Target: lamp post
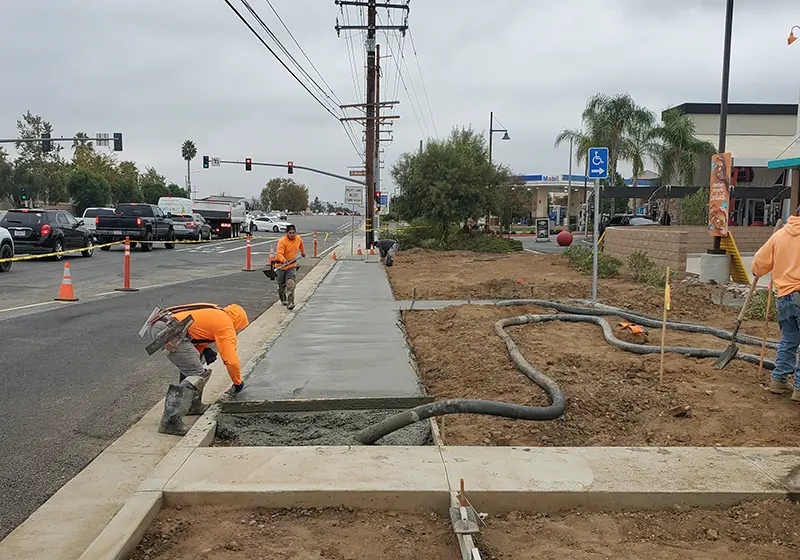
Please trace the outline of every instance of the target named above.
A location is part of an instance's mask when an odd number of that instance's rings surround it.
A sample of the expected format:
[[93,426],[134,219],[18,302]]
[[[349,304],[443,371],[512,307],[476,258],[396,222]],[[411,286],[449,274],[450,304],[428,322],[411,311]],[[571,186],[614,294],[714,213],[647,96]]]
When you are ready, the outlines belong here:
[[800,26],[796,25],[795,25],[791,28],[789,36],[787,40],[788,45],[792,45],[798,38],[798,37],[794,35],[793,31],[796,29],[800,29]]
[[[491,166],[492,164],[493,134],[502,132],[505,135],[501,139],[505,141],[511,140],[507,129],[495,129],[494,124],[495,120],[493,116],[493,112],[490,112],[489,144],[489,162]],[[491,211],[487,209],[486,222],[486,227],[489,227],[490,223],[489,225]]]
[[[798,183],[800,183],[800,172],[796,169],[788,169],[787,171],[790,175],[789,184],[791,185],[789,194],[790,206],[788,214],[789,216],[796,209],[800,200],[800,191],[798,191]],[[787,39],[787,43],[790,47],[798,38],[794,33],[795,28],[800,30],[800,26],[794,25],[790,30],[789,36]],[[800,117],[798,117],[796,129],[796,133],[800,133]]]

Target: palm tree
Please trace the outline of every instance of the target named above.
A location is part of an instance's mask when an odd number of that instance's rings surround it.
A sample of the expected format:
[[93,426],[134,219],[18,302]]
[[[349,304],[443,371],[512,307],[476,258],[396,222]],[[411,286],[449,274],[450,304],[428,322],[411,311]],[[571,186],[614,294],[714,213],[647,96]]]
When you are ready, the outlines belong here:
[[716,153],[716,147],[711,142],[700,140],[695,137],[695,125],[688,115],[684,114],[678,109],[671,109],[662,114],[662,123],[654,131],[661,143],[654,155],[662,180],[662,184],[669,184],[673,180],[685,185],[691,183],[699,166],[699,157]]
[[616,177],[618,161],[625,156],[625,147],[629,138],[642,129],[652,128],[655,118],[650,110],[637,105],[628,93],[609,96],[605,94],[596,94],[589,99],[581,117],[590,137],[601,142],[595,145],[609,147],[609,177]]
[[89,147],[89,148],[93,147],[93,142],[90,141],[88,135],[84,132],[77,132],[75,135],[75,140],[73,140],[73,150],[74,150],[80,147]]
[[645,172],[645,162],[649,159],[657,159],[661,149],[657,129],[648,125],[634,127],[631,131],[629,135],[624,138],[621,149],[621,154],[624,159],[631,162],[632,166],[632,186],[637,187],[639,177]]
[[195,158],[197,154],[197,149],[193,141],[187,139],[182,146],[182,157],[186,160],[187,164],[187,186],[190,198],[192,193],[191,184],[191,160]]

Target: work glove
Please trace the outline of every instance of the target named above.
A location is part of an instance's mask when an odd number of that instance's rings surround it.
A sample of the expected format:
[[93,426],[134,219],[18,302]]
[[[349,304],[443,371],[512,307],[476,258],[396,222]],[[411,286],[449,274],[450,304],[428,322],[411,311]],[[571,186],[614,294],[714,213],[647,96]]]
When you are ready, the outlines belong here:
[[207,347],[201,352],[205,360],[207,365],[210,365],[216,361],[218,355],[216,351],[209,347]]

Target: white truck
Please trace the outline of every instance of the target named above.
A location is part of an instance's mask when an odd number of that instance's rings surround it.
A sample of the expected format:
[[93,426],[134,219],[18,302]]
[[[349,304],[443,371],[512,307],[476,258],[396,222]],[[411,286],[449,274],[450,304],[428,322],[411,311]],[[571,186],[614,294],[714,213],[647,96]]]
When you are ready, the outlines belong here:
[[201,215],[211,226],[212,233],[222,238],[237,237],[245,230],[246,222],[246,206],[244,200],[233,202],[206,200],[198,200],[194,202],[194,212]]
[[178,216],[191,216],[193,212],[193,208],[194,202],[187,198],[167,196],[168,197],[160,197],[158,201],[158,206],[166,213]]

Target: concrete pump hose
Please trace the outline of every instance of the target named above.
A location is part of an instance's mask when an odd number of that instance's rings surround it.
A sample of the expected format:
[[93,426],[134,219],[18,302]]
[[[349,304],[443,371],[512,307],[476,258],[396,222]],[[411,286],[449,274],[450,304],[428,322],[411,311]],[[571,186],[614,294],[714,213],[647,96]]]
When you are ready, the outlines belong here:
[[444,400],[419,406],[390,417],[379,423],[360,430],[354,438],[362,444],[372,444],[391,433],[419,421],[433,417],[464,413],[497,416],[514,419],[543,421],[555,419],[563,415],[566,405],[565,395],[557,383],[538,370],[524,358],[513,340],[503,329],[508,326],[524,324],[523,317],[514,317],[497,321],[494,326],[495,332],[504,342],[511,359],[519,370],[545,391],[551,402],[549,406],[531,406],[484,400]]
[[[616,316],[650,328],[662,328],[662,319],[617,308],[598,304],[588,307],[576,306],[553,301],[536,299],[526,299],[524,300],[510,300],[499,302],[495,305],[503,307],[533,305],[539,307],[552,309],[565,313],[583,315],[606,316]],[[732,333],[726,330],[704,325],[674,321],[667,321],[667,329],[710,335],[726,340],[732,340]],[[743,344],[760,347],[762,343],[761,338],[737,333],[736,341]],[[767,340],[766,348],[777,349],[779,341]],[[573,300],[588,305],[592,305],[591,301],[581,300]]]

